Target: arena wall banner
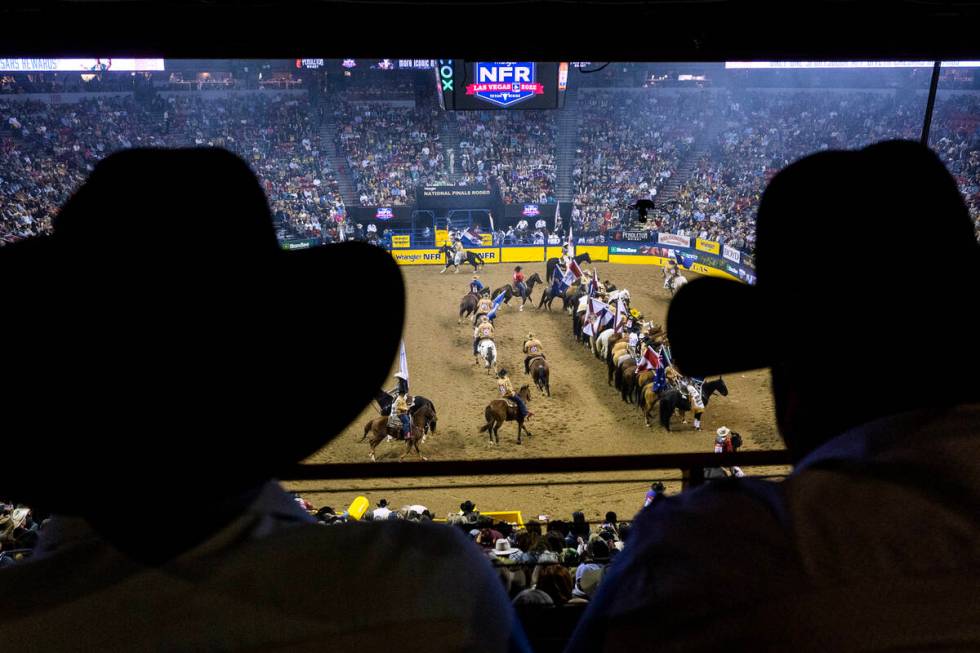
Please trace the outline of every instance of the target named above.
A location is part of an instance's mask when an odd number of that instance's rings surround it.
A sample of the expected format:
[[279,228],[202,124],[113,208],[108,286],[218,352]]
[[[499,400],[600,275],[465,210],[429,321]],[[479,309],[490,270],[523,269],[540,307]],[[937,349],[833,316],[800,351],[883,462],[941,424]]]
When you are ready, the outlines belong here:
[[416,193],[417,208],[424,209],[458,209],[477,208],[492,209],[496,208],[501,204],[499,195],[490,186],[484,185],[461,186],[443,185],[433,185],[431,186],[419,186]]
[[493,235],[489,233],[480,234],[481,238],[481,242],[483,246],[487,247],[491,247],[493,244]]
[[410,241],[411,239],[410,235],[393,235],[392,238],[392,248],[409,248],[411,245]]
[[301,240],[290,240],[281,242],[282,249],[289,250],[295,250],[306,249],[317,246],[321,244],[318,239],[305,239]]
[[444,229],[438,229],[434,231],[435,239],[435,243],[434,243],[436,247],[441,247],[447,243],[448,239],[448,230]]
[[575,250],[576,255],[588,253],[592,261],[609,261],[609,247],[604,245],[600,246],[592,245],[576,245]]
[[[545,254],[545,260],[553,258],[560,258],[562,254],[562,246],[547,246]],[[576,246],[576,255],[578,252],[578,246]]]
[[501,263],[501,249],[498,247],[492,248],[468,248],[467,251],[479,254],[488,264],[497,263]]
[[444,265],[445,261],[445,256],[437,249],[410,249],[401,251],[392,251],[391,254],[398,265]]
[[545,259],[545,248],[541,246],[513,246],[509,247],[500,247],[501,263],[516,262],[543,262]]
[[674,234],[658,233],[657,238],[657,243],[678,247],[687,248],[691,248],[691,238],[686,236],[681,236]]
[[717,255],[720,254],[720,243],[713,241],[705,240],[698,238],[695,240],[696,249],[702,251]]
[[739,263],[740,261],[741,252],[734,248],[730,247],[726,245],[723,249],[723,257],[727,259],[736,263]]

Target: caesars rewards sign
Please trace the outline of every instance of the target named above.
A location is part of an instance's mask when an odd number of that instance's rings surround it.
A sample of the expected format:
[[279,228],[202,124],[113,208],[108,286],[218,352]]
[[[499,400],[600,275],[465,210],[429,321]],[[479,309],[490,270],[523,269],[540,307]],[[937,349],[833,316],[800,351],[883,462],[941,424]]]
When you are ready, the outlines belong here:
[[474,67],[475,82],[466,86],[466,94],[501,107],[507,107],[544,93],[544,87],[536,81],[534,62],[475,62]]

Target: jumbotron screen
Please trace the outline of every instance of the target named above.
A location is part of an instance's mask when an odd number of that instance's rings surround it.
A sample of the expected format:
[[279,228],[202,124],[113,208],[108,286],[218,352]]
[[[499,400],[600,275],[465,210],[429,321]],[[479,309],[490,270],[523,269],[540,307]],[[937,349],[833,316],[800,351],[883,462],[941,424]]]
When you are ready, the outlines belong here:
[[568,63],[523,61],[479,62],[456,60],[438,60],[436,68],[437,87],[445,110],[530,109],[555,109],[561,106],[560,99],[567,83]]

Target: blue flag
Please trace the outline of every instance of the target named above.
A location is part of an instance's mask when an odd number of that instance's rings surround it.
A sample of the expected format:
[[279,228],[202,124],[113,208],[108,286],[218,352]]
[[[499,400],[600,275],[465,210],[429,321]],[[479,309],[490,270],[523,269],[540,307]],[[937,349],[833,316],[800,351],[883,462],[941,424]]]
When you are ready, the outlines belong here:
[[679,251],[675,251],[675,260],[678,265],[686,269],[690,269],[696,259],[693,255],[683,254]]
[[506,297],[506,293],[501,292],[493,301],[493,306],[492,310],[488,313],[488,317],[491,321],[495,319],[498,310],[500,306],[504,301]]

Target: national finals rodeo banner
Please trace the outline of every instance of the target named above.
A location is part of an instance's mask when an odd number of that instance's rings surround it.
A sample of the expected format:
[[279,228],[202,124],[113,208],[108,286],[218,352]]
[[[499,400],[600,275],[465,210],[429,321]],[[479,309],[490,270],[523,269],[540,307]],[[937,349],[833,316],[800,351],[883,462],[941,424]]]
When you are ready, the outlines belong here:
[[544,85],[536,79],[536,64],[532,62],[474,62],[473,69],[475,82],[466,85],[466,95],[482,100],[500,107],[508,107],[545,93]]

